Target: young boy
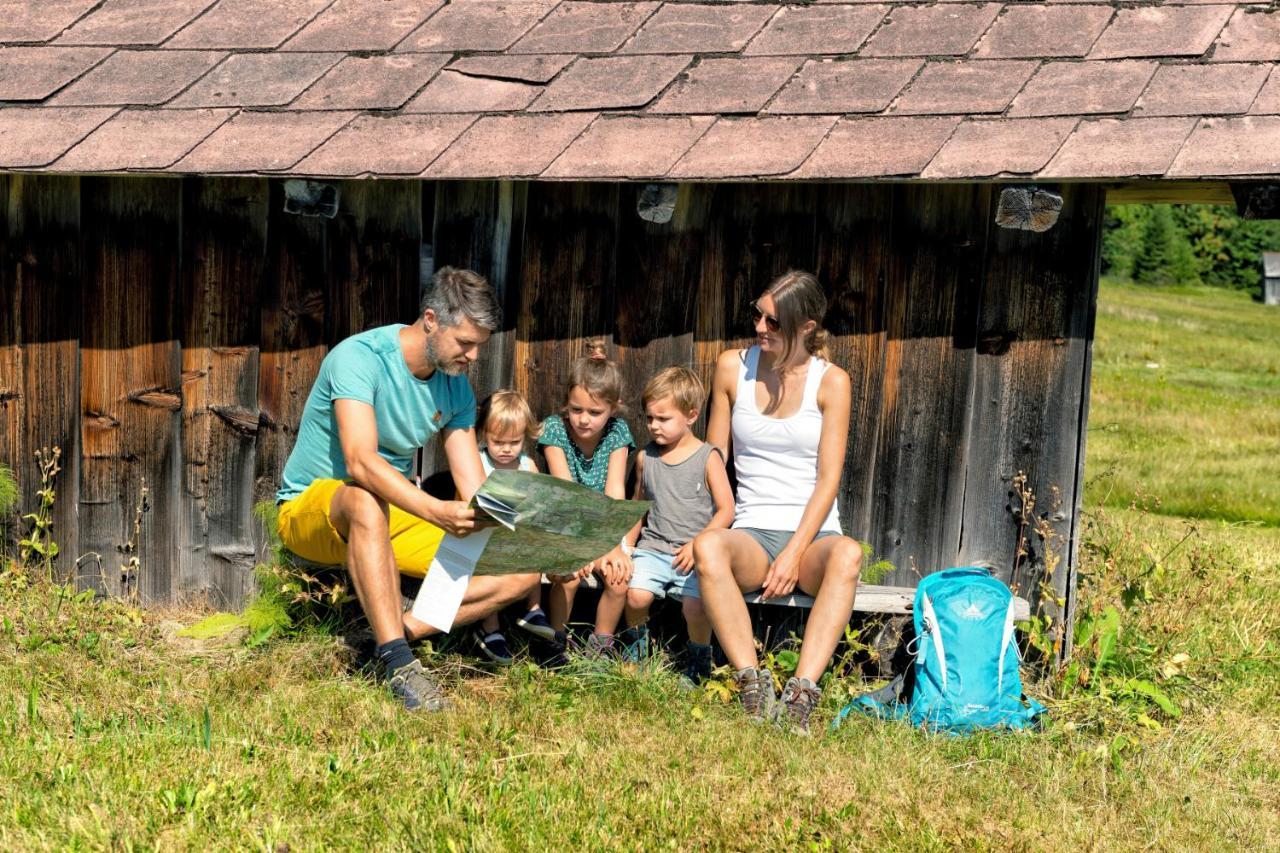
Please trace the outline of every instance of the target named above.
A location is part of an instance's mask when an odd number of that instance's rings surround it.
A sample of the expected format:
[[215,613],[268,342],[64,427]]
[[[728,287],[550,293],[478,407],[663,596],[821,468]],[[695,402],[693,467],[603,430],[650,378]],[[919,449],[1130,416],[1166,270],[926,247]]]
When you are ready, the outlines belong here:
[[647,620],[653,599],[671,594],[680,597],[690,638],[684,674],[694,683],[702,682],[711,672],[711,627],[702,606],[694,567],[692,539],[703,530],[730,527],[734,516],[734,498],[721,453],[689,431],[698,418],[706,394],[696,374],[684,367],[673,367],[662,370],[648,382],[642,397],[651,442],[636,459],[635,498],[653,501],[648,514],[624,537],[625,549],[632,549],[633,568],[624,604],[631,648],[647,648]]

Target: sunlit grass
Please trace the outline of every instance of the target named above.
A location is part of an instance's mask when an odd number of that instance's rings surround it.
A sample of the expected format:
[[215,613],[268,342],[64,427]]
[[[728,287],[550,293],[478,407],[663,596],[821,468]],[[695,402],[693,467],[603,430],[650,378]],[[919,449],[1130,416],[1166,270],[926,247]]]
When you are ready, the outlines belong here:
[[1253,301],[1246,293],[1209,288],[1163,289],[1104,282],[1100,293],[1093,366],[1086,471],[1089,482],[1086,501],[1124,507],[1138,494],[1159,498],[1159,512],[1186,517],[1257,521],[1280,526],[1280,310]]

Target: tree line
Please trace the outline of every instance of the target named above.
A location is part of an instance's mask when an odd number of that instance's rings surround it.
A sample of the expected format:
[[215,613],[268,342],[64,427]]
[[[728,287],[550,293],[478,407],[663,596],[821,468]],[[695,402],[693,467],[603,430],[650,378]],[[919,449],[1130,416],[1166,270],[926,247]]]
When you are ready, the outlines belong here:
[[1107,208],[1102,247],[1102,274],[1150,285],[1203,285],[1241,289],[1259,289],[1261,280],[1261,254],[1265,251],[1280,251],[1280,221],[1244,220],[1229,206],[1152,204],[1148,205],[1115,205]]

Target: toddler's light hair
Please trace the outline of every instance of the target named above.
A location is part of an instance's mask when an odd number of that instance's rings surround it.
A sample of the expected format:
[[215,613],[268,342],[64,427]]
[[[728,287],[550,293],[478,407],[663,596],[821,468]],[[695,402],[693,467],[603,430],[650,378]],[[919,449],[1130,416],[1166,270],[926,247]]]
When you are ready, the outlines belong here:
[[519,392],[509,389],[501,389],[494,392],[482,402],[478,414],[479,422],[483,433],[492,432],[503,436],[512,432],[523,432],[528,439],[536,439],[540,433],[540,426],[535,420],[528,402]]
[[643,390],[642,403],[646,407],[651,402],[671,398],[680,412],[701,411],[705,398],[705,389],[697,375],[687,368],[677,366],[665,368],[650,379]]

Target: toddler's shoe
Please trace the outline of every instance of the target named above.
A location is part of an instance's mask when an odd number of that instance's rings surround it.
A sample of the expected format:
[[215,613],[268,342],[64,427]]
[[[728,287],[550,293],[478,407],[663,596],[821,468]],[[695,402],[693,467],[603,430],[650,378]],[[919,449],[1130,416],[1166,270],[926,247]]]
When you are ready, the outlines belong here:
[[503,666],[509,666],[513,661],[513,657],[505,637],[502,633],[497,631],[487,634],[482,630],[478,630],[475,635],[477,643],[482,653],[492,661]]
[[556,633],[545,614],[541,608],[535,608],[528,611],[516,621],[516,625],[523,630],[544,640],[551,641],[556,640]]

